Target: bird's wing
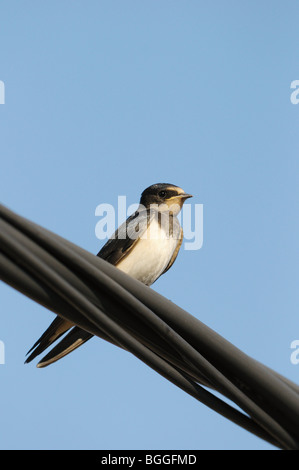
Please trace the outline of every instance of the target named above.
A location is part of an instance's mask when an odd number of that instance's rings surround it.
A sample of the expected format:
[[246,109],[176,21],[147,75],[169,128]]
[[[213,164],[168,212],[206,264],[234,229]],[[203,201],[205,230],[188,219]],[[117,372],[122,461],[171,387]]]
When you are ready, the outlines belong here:
[[116,266],[123,258],[129,254],[132,249],[145,232],[150,222],[155,216],[153,211],[141,210],[142,211],[137,210],[134,214],[129,217],[118,229],[102,248],[97,255],[101,258]]
[[[90,339],[93,335],[77,327],[72,323],[57,316],[47,329],[28,352],[27,354],[31,353],[24,363],[29,363],[71,328],[71,331],[36,365],[39,367],[44,367],[51,364],[74,350]],[[128,254],[138,241],[138,240],[145,232],[150,221],[154,215],[148,211],[147,210],[137,211],[124,222],[107,242],[99,252],[97,256],[105,260],[114,265],[116,265]]]

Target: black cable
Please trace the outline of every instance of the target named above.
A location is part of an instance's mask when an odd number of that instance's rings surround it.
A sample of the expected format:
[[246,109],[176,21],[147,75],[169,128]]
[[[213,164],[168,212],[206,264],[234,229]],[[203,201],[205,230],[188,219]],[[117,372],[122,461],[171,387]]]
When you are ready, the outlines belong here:
[[[259,436],[279,447],[293,449],[298,447],[298,425],[299,397],[297,385],[247,356],[189,314],[155,292],[105,262],[73,244],[0,206],[2,251],[0,258],[1,278],[6,282],[53,311],[78,325],[82,328],[130,351],[162,375],[193,396],[225,416]],[[252,417],[246,416],[202,388],[197,382],[202,382],[230,398]]]

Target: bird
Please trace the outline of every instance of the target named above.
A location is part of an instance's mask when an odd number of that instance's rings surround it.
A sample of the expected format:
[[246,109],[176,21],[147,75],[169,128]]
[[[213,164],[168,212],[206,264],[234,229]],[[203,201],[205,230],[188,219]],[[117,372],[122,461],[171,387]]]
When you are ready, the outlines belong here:
[[[183,230],[177,217],[185,201],[192,196],[176,185],[164,183],[157,183],[148,187],[142,192],[138,208],[116,231],[96,255],[112,264],[122,271],[148,286],[152,285],[157,279],[171,268],[177,257],[183,241]],[[50,325],[27,353],[25,363],[29,363],[47,349],[69,330],[62,340],[47,353],[37,364],[38,368],[46,367],[62,358],[92,338],[92,334],[80,328],[70,321],[57,315]]]

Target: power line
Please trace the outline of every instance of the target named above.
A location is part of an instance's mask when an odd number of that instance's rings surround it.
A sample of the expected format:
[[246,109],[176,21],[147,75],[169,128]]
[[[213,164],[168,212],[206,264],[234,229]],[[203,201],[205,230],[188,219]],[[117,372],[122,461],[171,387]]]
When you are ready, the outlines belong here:
[[[105,261],[51,232],[19,216],[0,204],[0,279],[40,304],[83,329],[130,352],[167,379],[198,400],[245,429],[276,446],[283,449],[299,449],[299,388],[296,384],[248,356],[187,312],[153,290],[132,278]],[[241,411],[215,395],[215,390],[234,402]]]

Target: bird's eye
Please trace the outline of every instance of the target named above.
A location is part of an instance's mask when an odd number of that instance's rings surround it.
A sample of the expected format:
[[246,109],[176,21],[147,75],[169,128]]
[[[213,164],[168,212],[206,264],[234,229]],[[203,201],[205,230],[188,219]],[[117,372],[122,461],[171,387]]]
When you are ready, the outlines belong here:
[[163,190],[159,192],[159,195],[161,198],[165,198],[166,194],[166,191]]

